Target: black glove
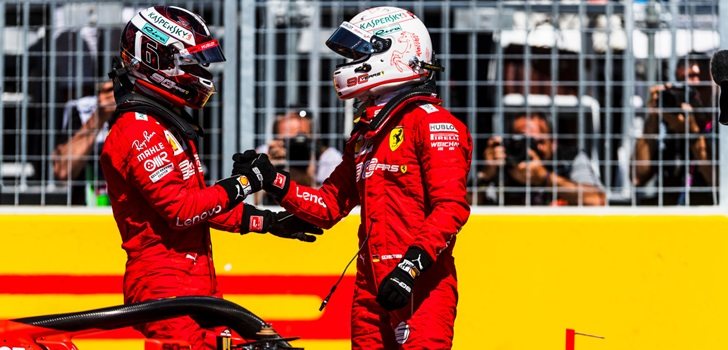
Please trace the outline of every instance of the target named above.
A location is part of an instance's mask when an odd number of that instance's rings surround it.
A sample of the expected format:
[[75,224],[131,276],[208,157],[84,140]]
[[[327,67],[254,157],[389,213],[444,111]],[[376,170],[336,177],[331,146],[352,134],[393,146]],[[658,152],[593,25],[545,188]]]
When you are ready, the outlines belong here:
[[[234,175],[234,176],[217,181],[216,184],[224,188],[228,196],[229,201],[228,204],[228,209],[232,208],[244,200],[249,195],[260,189],[260,181],[254,176],[255,181],[251,181],[250,177],[243,175]],[[257,190],[255,185],[257,182]]]
[[433,262],[432,258],[423,250],[416,246],[410,246],[402,259],[394,269],[384,278],[380,284],[376,299],[379,304],[386,310],[395,310],[406,306],[411,296],[415,280],[420,274],[431,266]]
[[279,200],[283,198],[287,192],[290,185],[290,176],[288,172],[277,169],[270,161],[266,154],[258,154],[252,150],[248,150],[243,153],[238,153],[233,156],[234,163],[233,174],[242,174],[241,171],[245,171],[249,168],[258,170],[262,176],[262,188]]
[[241,235],[250,232],[265,233],[267,232],[279,237],[285,238],[296,239],[306,242],[314,242],[317,237],[306,233],[318,235],[323,233],[322,229],[301,219],[286,211],[277,212],[275,213],[269,210],[261,210],[249,204],[245,204],[241,226]]
[[256,157],[255,151],[250,150],[242,154],[236,154],[232,157],[234,161],[233,166],[232,177],[220,180],[215,184],[222,186],[227,192],[229,199],[229,204],[228,208],[232,208],[236,205],[241,202],[249,195],[262,189],[263,177],[262,173],[257,167],[251,166],[250,162]]

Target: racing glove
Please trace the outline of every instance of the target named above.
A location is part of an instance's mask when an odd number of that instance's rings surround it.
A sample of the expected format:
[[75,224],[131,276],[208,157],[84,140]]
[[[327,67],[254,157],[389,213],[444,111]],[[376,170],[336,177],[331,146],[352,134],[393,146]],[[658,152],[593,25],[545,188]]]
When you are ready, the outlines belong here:
[[217,180],[216,185],[223,187],[228,195],[228,209],[234,208],[238,204],[244,200],[249,195],[261,189],[260,180],[254,175],[250,176],[244,175],[235,175],[218,181]]
[[432,265],[433,261],[425,251],[416,246],[410,246],[403,257],[395,268],[384,278],[380,284],[376,299],[379,304],[386,310],[395,310],[406,306],[410,299],[415,280],[418,276]]
[[243,214],[240,233],[243,234],[250,232],[265,233],[267,232],[279,237],[293,239],[297,239],[306,242],[314,242],[317,237],[310,234],[319,235],[323,233],[322,229],[303,220],[286,211],[277,212],[275,213],[269,210],[261,210],[249,204],[245,204]]
[[247,169],[244,167],[248,166],[254,169],[258,169],[262,175],[262,186],[266,191],[274,196],[278,200],[282,199],[288,191],[290,184],[290,176],[288,172],[282,170],[278,170],[270,161],[266,154],[258,154],[253,150],[248,150],[243,153],[237,153],[232,157],[235,162],[233,170],[234,174],[239,169]]
[[223,187],[228,195],[229,200],[228,209],[232,208],[244,200],[249,194],[259,191],[262,187],[263,175],[259,169],[250,165],[250,160],[254,159],[255,155],[255,151],[249,151],[250,153],[241,154],[239,159],[248,159],[248,162],[241,162],[235,161],[235,155],[233,158],[234,162],[233,167],[232,176],[218,181],[216,185]]

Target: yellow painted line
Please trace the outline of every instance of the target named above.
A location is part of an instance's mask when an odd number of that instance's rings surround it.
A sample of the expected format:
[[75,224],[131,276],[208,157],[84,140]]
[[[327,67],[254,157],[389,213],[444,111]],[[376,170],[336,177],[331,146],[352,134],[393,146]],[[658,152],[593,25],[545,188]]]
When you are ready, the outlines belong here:
[[0,294],[0,319],[11,318],[16,318],[59,313],[74,312],[92,309],[119,305],[123,303],[123,297],[119,294],[87,294],[83,295],[71,294]]
[[0,225],[3,229],[0,238],[0,274],[72,274],[76,275],[95,274],[123,274],[127,254],[121,248],[121,239],[112,216],[95,216],[91,215],[75,216],[51,215],[0,215]]
[[[82,275],[123,275],[127,255],[121,247],[121,240],[113,216],[85,215],[72,216],[52,215],[0,215],[0,270],[0,274],[59,274]],[[342,220],[334,229],[328,231],[313,244],[279,238],[271,235],[250,234],[244,235],[232,233],[213,231],[213,250],[216,268],[220,275],[269,275],[273,274],[300,275],[339,275],[349,258],[357,251],[357,228],[360,220],[357,215]],[[354,275],[354,269],[350,269],[348,275]]]
[[144,339],[115,339],[111,340],[97,339],[74,339],[73,341],[79,350],[144,350]]
[[[136,340],[124,340],[84,339],[75,339],[74,342],[80,350],[144,350],[144,340],[140,339]],[[350,349],[350,341],[318,340],[298,340],[291,342],[291,345],[307,349],[318,350],[343,350]]]
[[[83,295],[69,294],[30,294],[26,295],[12,294],[0,294],[0,319],[7,318],[17,318],[30,316],[81,311],[123,304],[123,297],[119,294],[87,294]],[[264,319],[289,320],[315,320],[321,317],[318,307],[321,301],[320,297],[308,295],[246,295],[228,294],[224,298],[242,306]]]

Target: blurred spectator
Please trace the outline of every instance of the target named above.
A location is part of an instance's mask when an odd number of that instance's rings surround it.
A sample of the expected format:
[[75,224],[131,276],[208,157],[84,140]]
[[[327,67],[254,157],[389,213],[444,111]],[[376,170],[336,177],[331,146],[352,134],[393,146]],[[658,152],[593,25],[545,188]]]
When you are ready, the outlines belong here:
[[[489,139],[483,154],[486,163],[478,174],[479,182],[505,186],[502,205],[523,205],[527,203],[526,196],[530,197],[529,205],[581,205],[588,206],[605,204],[605,194],[599,178],[591,166],[591,161],[585,152],[574,149],[558,148],[556,142],[551,139],[551,126],[545,116],[536,113],[528,115],[524,114],[516,116],[510,126],[510,139],[505,140],[499,136],[494,136]],[[504,174],[501,185],[500,173]],[[497,202],[497,199],[491,199],[490,203]]]
[[[70,180],[71,192],[71,203],[79,205],[88,204],[107,205],[103,183],[99,168],[95,163],[108,130],[107,122],[115,110],[116,106],[113,91],[113,85],[111,81],[107,81],[99,85],[98,96],[88,96],[75,100],[69,101],[66,105],[63,118],[63,128],[59,134],[59,143],[53,153],[53,171],[56,179],[64,181]],[[98,197],[96,203],[87,202],[87,197]]]
[[[342,155],[339,151],[320,142],[314,144],[312,137],[312,114],[304,109],[294,108],[287,113],[276,118],[273,125],[274,138],[266,145],[257,147],[257,153],[267,153],[273,165],[280,169],[289,171],[292,179],[298,183],[310,186],[318,186],[326,179],[341,161]],[[256,203],[271,204],[275,203],[269,199],[260,199],[265,194],[261,191],[256,198]]]
[[699,112],[704,105],[697,88],[702,83],[700,66],[694,61],[681,61],[676,70],[676,81],[686,83],[676,85],[666,84],[658,85],[651,88],[648,103],[648,112],[645,120],[642,134],[635,143],[633,183],[641,188],[654,184],[662,195],[648,197],[642,194],[638,198],[639,204],[658,205],[662,196],[662,205],[711,205],[716,204],[714,189],[717,173],[711,160],[716,158],[711,155],[712,146],[713,116]]

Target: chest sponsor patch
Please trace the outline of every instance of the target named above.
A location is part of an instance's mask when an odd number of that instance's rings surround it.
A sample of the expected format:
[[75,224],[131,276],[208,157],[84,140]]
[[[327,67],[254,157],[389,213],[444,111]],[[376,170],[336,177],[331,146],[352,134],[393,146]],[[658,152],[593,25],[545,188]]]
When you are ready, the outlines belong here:
[[450,150],[455,150],[458,146],[459,148],[459,142],[457,141],[431,141],[431,148],[439,151]]
[[457,133],[458,131],[456,127],[451,123],[430,123],[429,125],[429,129],[431,133],[434,132],[444,132]]
[[164,150],[165,148],[162,142],[158,142],[158,143],[152,145],[138,153],[136,157],[139,162],[143,161],[151,156],[156,154]]
[[455,150],[459,145],[459,136],[457,128],[451,123],[429,123],[430,137],[430,148],[440,151],[449,150]]
[[407,172],[407,166],[405,165],[390,164],[380,163],[377,157],[371,159],[364,162],[357,163],[356,168],[356,182],[369,178],[377,171],[387,172],[392,173],[396,173],[400,172],[403,174]]
[[172,162],[168,158],[168,153],[165,151],[163,151],[147,159],[143,163],[144,169],[148,172],[152,172]]
[[459,134],[455,133],[432,133],[434,134],[430,134],[430,141],[459,141]]
[[174,167],[174,165],[170,163],[157,170],[149,176],[150,180],[154,183],[158,182],[160,180],[173,171]]
[[392,152],[399,148],[399,146],[403,143],[404,139],[404,131],[403,127],[399,126],[393,129],[390,133],[389,146]]
[[142,138],[137,139],[132,142],[132,148],[138,152],[144,151],[148,146],[147,144],[151,139],[153,137],[156,135],[156,132],[150,132],[146,130],[143,133]]
[[420,105],[419,107],[428,113],[428,114],[433,113],[438,111],[438,108],[431,104],[422,104],[424,105]]

